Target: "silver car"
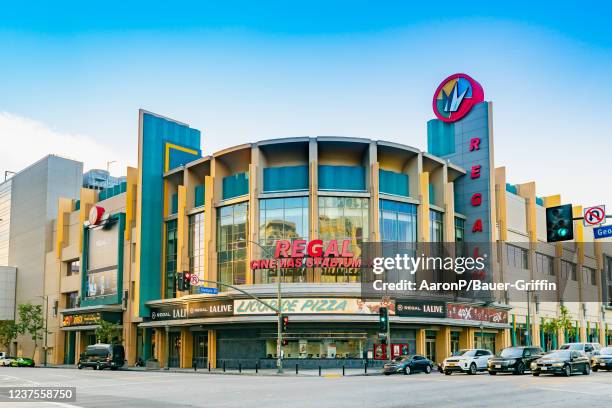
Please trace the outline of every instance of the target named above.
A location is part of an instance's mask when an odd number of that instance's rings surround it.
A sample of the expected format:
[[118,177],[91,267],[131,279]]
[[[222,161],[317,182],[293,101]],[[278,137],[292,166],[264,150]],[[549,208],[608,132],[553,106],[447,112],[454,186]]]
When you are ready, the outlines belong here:
[[588,342],[582,343],[578,342],[576,343],[566,343],[561,346],[559,350],[570,350],[579,351],[586,355],[589,359],[593,356],[598,354],[602,347],[599,343],[592,343]]

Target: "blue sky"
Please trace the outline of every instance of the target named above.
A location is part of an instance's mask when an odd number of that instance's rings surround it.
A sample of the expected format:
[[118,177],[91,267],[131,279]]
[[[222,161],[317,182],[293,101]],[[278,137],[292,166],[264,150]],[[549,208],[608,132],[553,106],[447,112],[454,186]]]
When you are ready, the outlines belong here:
[[85,161],[86,167],[104,167],[107,160],[118,160],[111,168],[114,174],[125,173],[124,165],[136,165],[137,109],[145,108],[191,124],[203,132],[203,149],[206,154],[236,144],[274,137],[306,135],[344,135],[396,141],[425,149],[427,120],[432,118],[431,99],[438,82],[454,72],[467,72],[483,85],[486,99],[494,102],[495,163],[507,166],[510,182],[537,181],[540,195],[562,193],[565,202],[612,205],[612,194],[605,185],[612,175],[612,167],[606,159],[612,127],[606,95],[612,95],[612,28],[607,20],[612,9],[604,3],[525,3],[439,2],[437,7],[401,2],[246,2],[230,1],[213,3],[187,2],[110,2],[60,2],[3,6],[0,21],[0,84],[0,140],[12,149],[0,149],[0,171],[19,169],[46,153],[60,153]]

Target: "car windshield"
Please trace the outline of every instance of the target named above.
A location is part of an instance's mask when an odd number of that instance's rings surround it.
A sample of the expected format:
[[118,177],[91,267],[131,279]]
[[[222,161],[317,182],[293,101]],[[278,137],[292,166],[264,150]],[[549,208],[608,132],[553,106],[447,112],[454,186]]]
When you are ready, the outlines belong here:
[[605,347],[601,349],[600,352],[601,355],[612,355],[612,347]]
[[580,344],[565,344],[560,347],[561,350],[582,350],[582,345]]
[[545,358],[552,359],[556,358],[561,359],[566,359],[570,357],[570,351],[568,350],[563,350],[561,351],[555,351],[545,355]]
[[467,349],[465,350],[461,350],[457,351],[452,354],[454,356],[462,356],[469,357],[474,356],[476,351],[475,350],[471,350]]
[[88,348],[86,351],[86,355],[89,356],[105,356],[109,354],[108,349],[104,348]]
[[507,348],[503,350],[502,350],[500,354],[500,357],[507,358],[517,358],[522,357],[523,353],[523,349],[519,348]]
[[396,357],[395,357],[393,361],[398,362],[400,362],[409,358],[409,356],[398,356]]

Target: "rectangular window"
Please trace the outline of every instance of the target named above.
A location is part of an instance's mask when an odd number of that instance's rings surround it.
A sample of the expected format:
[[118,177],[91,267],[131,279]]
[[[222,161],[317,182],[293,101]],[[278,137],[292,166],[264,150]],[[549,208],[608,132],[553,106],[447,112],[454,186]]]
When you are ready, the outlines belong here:
[[177,258],[177,219],[166,222],[165,263],[165,298],[172,298],[176,297],[176,288]]
[[229,176],[223,178],[222,183],[222,192],[223,200],[231,199],[232,198],[242,196],[248,194],[249,190],[249,176],[248,172],[243,172],[245,173],[240,173]]
[[583,271],[584,281],[590,284],[595,286],[596,284],[596,269],[584,266],[583,267]]
[[561,277],[565,279],[570,279],[577,282],[577,278],[576,265],[575,263],[568,262],[570,261],[561,260]]
[[[204,211],[190,216],[189,217],[189,242],[188,251],[190,272],[199,278],[204,280],[204,259],[205,255],[204,240]],[[206,283],[205,286],[209,286]]]
[[[351,242],[351,249],[353,253],[359,253],[359,248],[364,239],[367,239],[369,234],[369,219],[368,215],[369,209],[369,199],[365,198],[343,197],[319,197],[319,236],[324,241],[328,241],[334,239],[341,241],[346,239]],[[359,281],[359,272],[350,269],[342,268],[329,268],[322,271],[322,282],[355,282]]]
[[508,265],[516,268],[523,269],[528,269],[528,250],[514,245],[506,244],[507,254],[507,259]]
[[466,252],[465,247],[465,220],[459,217],[455,217],[455,242],[456,250],[455,252],[458,257],[464,256],[465,252]]
[[536,271],[542,274],[553,276],[555,275],[554,270],[553,258],[549,256],[540,253],[536,253]]
[[69,309],[77,308],[79,305],[79,295],[77,291],[73,291],[75,292],[70,292],[65,294],[65,300],[66,308]]
[[404,203],[388,200],[380,200],[380,229],[381,241],[386,242],[390,242],[411,243],[416,242],[417,232],[417,208],[415,204]]
[[444,238],[443,221],[443,213],[434,210],[430,210],[430,242],[443,242]]
[[74,260],[68,261],[66,267],[66,275],[69,276],[75,275],[80,273],[80,262],[79,258]]
[[217,211],[217,241],[218,263],[218,277],[219,281],[230,284],[240,285],[246,283],[246,243],[248,227],[248,203],[240,203],[233,205],[221,207]]
[[[268,254],[261,254],[261,258],[268,258],[269,254],[273,254],[275,250],[276,241],[280,239],[287,239],[292,241],[296,239],[309,240],[309,212],[308,197],[304,197],[295,197],[272,199],[264,199],[260,200],[260,220],[259,225],[260,231],[259,236],[261,245],[265,248]],[[306,282],[306,272],[304,268],[291,268],[282,270],[281,276],[284,282]],[[276,282],[276,271],[261,270],[256,272],[255,282],[267,283]]]
[[264,168],[263,174],[264,176],[264,192],[285,191],[294,191],[307,190],[309,185],[308,165],[300,165],[296,166],[288,166]]

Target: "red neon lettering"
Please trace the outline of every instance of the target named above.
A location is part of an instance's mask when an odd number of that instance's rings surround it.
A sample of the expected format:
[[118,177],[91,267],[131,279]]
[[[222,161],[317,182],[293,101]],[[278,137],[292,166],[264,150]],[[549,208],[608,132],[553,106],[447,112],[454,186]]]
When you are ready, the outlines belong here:
[[280,256],[284,257],[288,257],[289,256],[288,252],[289,248],[290,250],[291,244],[289,240],[278,240],[277,243],[274,256],[275,258],[279,258]]
[[471,205],[475,207],[480,206],[482,202],[482,195],[479,193],[474,193],[472,197],[471,198]]
[[291,257],[296,258],[305,256],[304,252],[307,240],[294,240],[292,246]]
[[330,255],[334,255],[334,257],[339,257],[338,244],[337,240],[330,240],[330,241],[324,254],[324,257],[329,257]]
[[482,221],[481,219],[477,219],[473,225],[472,229],[472,233],[478,232],[482,232],[483,230]]
[[481,165],[476,165],[471,167],[471,178],[474,179],[479,178],[480,176]]
[[349,240],[345,240],[343,241],[342,250],[342,257],[351,258],[355,255],[349,250],[350,242]]
[[481,139],[479,138],[474,138],[470,139],[469,151],[480,150],[479,143],[480,145]]
[[323,241],[321,240],[313,240],[308,243],[307,250],[307,252],[310,257],[321,257],[323,253]]

